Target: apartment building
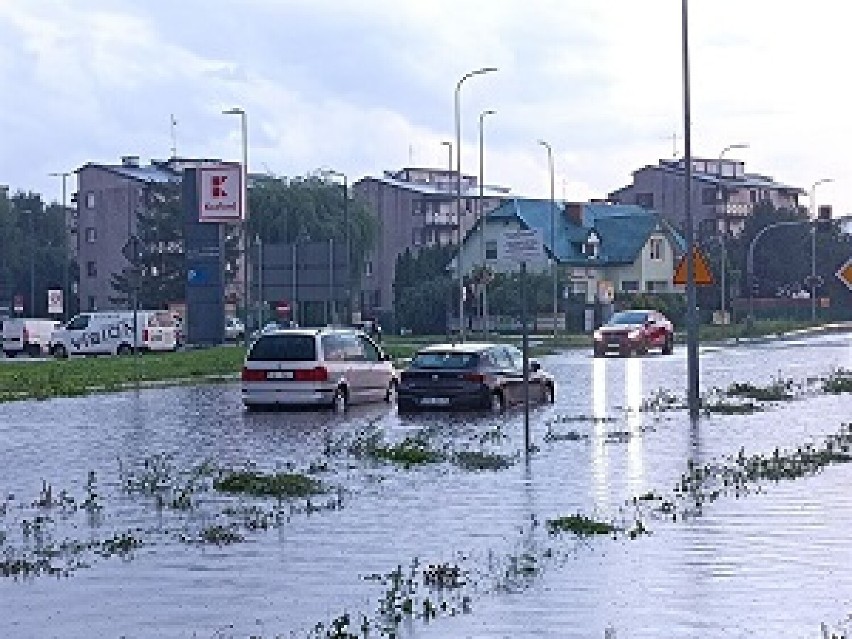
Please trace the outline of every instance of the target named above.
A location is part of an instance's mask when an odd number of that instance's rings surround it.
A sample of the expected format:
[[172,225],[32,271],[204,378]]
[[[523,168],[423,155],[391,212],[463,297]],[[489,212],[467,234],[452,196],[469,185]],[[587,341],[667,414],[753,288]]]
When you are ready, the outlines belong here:
[[[777,208],[796,209],[799,205],[799,197],[805,193],[803,189],[782,183],[769,176],[745,172],[745,162],[734,159],[712,159],[692,158],[691,207],[695,229],[700,237],[717,234],[726,229],[730,234],[737,235],[743,227],[745,220],[759,203],[768,202]],[[632,173],[633,183],[609,193],[609,199],[614,203],[633,204],[656,211],[682,232],[685,227],[685,194],[686,164],[684,159],[667,160],[661,159],[658,164],[645,166]]]
[[425,246],[455,244],[470,231],[478,218],[480,203],[482,212],[491,211],[510,195],[507,187],[481,185],[476,176],[461,174],[461,206],[457,212],[457,186],[458,172],[445,169],[419,168],[404,168],[396,171],[385,171],[381,177],[364,177],[353,185],[354,194],[367,203],[378,218],[379,228],[376,247],[367,258],[361,280],[360,307],[365,317],[380,317],[393,312],[393,284],[397,257],[407,249],[415,250]]

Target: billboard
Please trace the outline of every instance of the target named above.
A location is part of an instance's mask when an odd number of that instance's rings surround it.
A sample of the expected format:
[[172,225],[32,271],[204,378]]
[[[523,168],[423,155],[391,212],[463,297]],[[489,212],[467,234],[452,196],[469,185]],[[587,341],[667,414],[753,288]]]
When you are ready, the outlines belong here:
[[197,168],[198,182],[198,221],[218,223],[227,222],[238,222],[243,219],[242,192],[242,168],[240,164],[234,163],[223,164],[201,167]]

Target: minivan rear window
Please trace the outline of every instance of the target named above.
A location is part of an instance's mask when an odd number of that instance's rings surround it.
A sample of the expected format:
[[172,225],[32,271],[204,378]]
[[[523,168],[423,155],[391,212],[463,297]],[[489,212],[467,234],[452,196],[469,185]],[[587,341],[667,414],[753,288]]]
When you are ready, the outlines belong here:
[[263,335],[255,342],[250,351],[248,357],[248,361],[286,361],[307,362],[316,360],[315,343],[315,337],[308,335]]
[[464,369],[476,367],[479,358],[477,353],[449,352],[429,352],[427,353],[420,353],[416,355],[411,364],[411,368],[428,369]]

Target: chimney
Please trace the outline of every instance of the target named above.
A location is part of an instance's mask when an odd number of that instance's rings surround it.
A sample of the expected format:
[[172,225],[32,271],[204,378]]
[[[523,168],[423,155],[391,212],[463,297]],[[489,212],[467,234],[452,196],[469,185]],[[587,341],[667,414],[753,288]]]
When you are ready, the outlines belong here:
[[135,155],[127,155],[121,157],[121,165],[124,167],[134,167],[138,168],[140,165],[140,160],[139,156]]

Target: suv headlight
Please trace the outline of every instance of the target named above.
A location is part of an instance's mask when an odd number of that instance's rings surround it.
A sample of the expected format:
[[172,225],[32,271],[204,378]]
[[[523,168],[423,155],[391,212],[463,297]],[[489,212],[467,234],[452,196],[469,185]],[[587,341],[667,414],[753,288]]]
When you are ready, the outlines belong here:
[[603,335],[601,331],[600,330],[596,330],[593,335],[593,339],[596,341],[600,341],[603,339]]

